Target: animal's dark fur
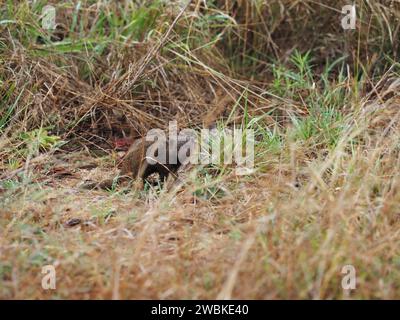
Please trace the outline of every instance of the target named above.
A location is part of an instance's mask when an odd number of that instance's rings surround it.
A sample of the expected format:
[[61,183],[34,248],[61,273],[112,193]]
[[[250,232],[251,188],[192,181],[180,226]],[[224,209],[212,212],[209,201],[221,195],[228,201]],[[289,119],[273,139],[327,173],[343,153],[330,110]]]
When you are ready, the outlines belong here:
[[[153,164],[148,161],[147,152],[150,147],[155,147],[154,142],[148,141],[144,138],[137,140],[130,148],[122,160],[121,165],[121,173],[124,175],[144,180],[154,173],[158,173],[161,181],[165,180],[170,174],[175,175],[177,171],[182,164],[179,160],[178,152],[183,145],[190,141],[190,137],[188,136],[181,140],[177,141],[177,149],[175,155],[177,160],[176,163],[171,163],[169,156],[169,151],[170,141],[167,140],[165,144],[166,152],[166,159],[165,163],[158,162]],[[158,156],[157,152],[155,152],[154,157]]]

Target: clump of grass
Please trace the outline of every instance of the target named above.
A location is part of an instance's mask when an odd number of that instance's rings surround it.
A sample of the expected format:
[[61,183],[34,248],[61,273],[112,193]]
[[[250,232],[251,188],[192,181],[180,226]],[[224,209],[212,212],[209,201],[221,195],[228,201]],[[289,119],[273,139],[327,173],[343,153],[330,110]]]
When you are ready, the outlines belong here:
[[[264,298],[399,298],[399,172],[398,20],[400,12],[397,2],[357,1],[358,23],[355,31],[343,31],[340,24],[342,1],[194,1],[183,11],[177,6],[149,0],[136,2],[66,1],[55,5],[59,27],[55,32],[41,27],[42,9],[49,1],[8,2],[0,8],[0,242],[0,296],[4,298],[157,298],[161,299]],[[234,166],[222,164],[195,168],[181,176],[182,181],[169,188],[147,184],[139,193],[117,183],[117,175],[110,190],[83,190],[79,184],[88,178],[96,165],[100,176],[108,176],[118,162],[111,143],[114,137],[141,136],[150,128],[167,128],[169,120],[177,120],[180,127],[198,127],[216,122],[220,130],[235,126],[255,131],[255,168],[244,175],[235,174]],[[52,263],[57,269],[57,290],[41,290],[41,266]],[[357,289],[347,293],[341,288],[342,266],[352,264],[357,271]],[[72,218],[80,223],[68,225]]]

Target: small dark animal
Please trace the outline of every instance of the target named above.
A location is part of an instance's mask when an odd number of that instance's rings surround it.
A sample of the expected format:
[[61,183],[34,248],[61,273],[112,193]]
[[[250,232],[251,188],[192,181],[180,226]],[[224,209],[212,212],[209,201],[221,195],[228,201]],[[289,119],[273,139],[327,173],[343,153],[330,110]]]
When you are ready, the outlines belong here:
[[165,162],[159,162],[151,163],[149,158],[147,155],[149,148],[155,148],[154,156],[158,158],[158,150],[164,150],[159,148],[157,150],[157,145],[152,141],[148,141],[144,138],[139,139],[134,142],[124,157],[121,161],[121,172],[123,175],[138,179],[145,180],[151,175],[158,172],[161,182],[168,178],[169,175],[176,176],[176,173],[182,164],[180,160],[186,160],[190,156],[190,152],[184,155],[184,159],[179,159],[178,153],[181,148],[188,143],[194,143],[190,136],[184,136],[183,139],[178,139],[176,142],[176,149],[172,155],[178,161],[170,161],[169,154],[170,141],[167,140],[163,146],[165,147],[165,156],[166,154]]

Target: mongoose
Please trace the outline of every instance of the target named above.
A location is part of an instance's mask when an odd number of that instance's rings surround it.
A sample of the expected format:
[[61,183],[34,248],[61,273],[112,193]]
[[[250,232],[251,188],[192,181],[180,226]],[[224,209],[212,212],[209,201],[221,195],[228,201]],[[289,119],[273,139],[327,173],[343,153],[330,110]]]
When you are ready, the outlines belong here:
[[[120,162],[121,172],[122,175],[138,179],[145,180],[154,173],[158,173],[161,181],[165,180],[169,175],[175,176],[177,171],[182,164],[182,161],[186,161],[190,155],[190,151],[189,149],[180,156],[178,154],[182,147],[186,145],[188,147],[194,143],[190,136],[184,136],[176,140],[176,149],[174,145],[170,146],[173,150],[171,155],[173,159],[170,158],[169,149],[170,145],[174,142],[168,140],[154,142],[155,141],[148,141],[144,138],[139,139],[134,142]],[[165,152],[165,161],[160,161],[157,159],[159,151]],[[154,157],[148,155],[153,153]],[[155,148],[151,150],[150,148]]]
[[[176,141],[176,149],[174,145],[175,154],[171,153],[175,161],[170,161],[169,152],[169,148],[171,141],[167,140],[165,145],[166,151],[166,161],[162,162],[149,162],[147,156],[149,148],[154,145],[154,141],[148,141],[144,138],[137,139],[131,146],[118,165],[121,169],[122,179],[129,177],[142,182],[154,173],[158,173],[161,183],[170,176],[176,177],[176,173],[183,163],[181,162],[188,160],[192,155],[192,151],[196,150],[194,137],[190,134],[182,135],[183,130]],[[220,95],[216,96],[216,107],[209,111],[203,119],[203,125],[209,129],[215,128],[216,120],[227,108],[228,103],[236,100],[229,94],[220,99]],[[109,188],[113,185],[113,181],[107,180],[94,185],[101,188]],[[115,147],[125,147],[127,138],[116,140]],[[182,156],[182,146],[185,153],[183,157],[177,156],[178,154]],[[86,187],[93,187],[93,184],[86,184]],[[188,144],[192,146],[188,148]],[[190,151],[186,154],[186,150]]]
[[[138,139],[134,142],[120,161],[118,165],[121,175],[117,180],[120,182],[129,178],[136,179],[140,187],[147,178],[154,173],[159,173],[159,182],[163,183],[169,176],[176,177],[176,173],[180,166],[188,161],[191,155],[191,151],[195,145],[195,141],[191,135],[184,135],[180,134],[178,139],[172,142],[167,139],[163,145],[163,140],[157,141],[149,141],[145,138]],[[112,187],[115,181],[112,179],[107,179],[100,182],[85,182],[82,187],[91,189],[93,188],[108,189]],[[158,161],[158,151],[164,152],[165,152],[165,157],[164,161]],[[171,152],[172,159],[170,158],[169,149],[171,142],[172,154]]]

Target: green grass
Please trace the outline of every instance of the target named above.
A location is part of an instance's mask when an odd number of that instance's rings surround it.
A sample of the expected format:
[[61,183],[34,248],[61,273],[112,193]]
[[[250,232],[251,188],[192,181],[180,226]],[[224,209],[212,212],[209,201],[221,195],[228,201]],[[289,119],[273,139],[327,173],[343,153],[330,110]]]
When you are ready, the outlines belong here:
[[[0,9],[0,234],[0,298],[60,299],[118,298],[201,299],[283,299],[399,298],[399,267],[399,149],[398,92],[399,64],[397,32],[400,14],[399,6],[381,1],[357,1],[359,20],[355,31],[344,32],[340,26],[340,8],[346,1],[209,1],[194,1],[173,25],[180,8],[158,1],[123,2],[85,1],[66,1],[56,4],[57,21],[64,33],[61,41],[55,41],[52,32],[42,29],[40,17],[46,1],[7,1]],[[143,189],[136,190],[136,181],[122,182],[117,168],[120,157],[113,148],[113,138],[126,136],[139,137],[154,128],[166,129],[170,120],[177,120],[180,127],[200,128],[210,120],[221,131],[226,128],[240,128],[255,131],[255,167],[245,175],[237,175],[234,163],[193,166],[181,173],[179,183],[168,187],[146,183]],[[341,267],[353,264],[357,271],[357,289],[347,295],[341,287]],[[57,269],[57,291],[41,290],[41,266],[52,263]],[[114,182],[108,190],[83,189],[84,182],[99,182],[109,178]],[[80,224],[70,227],[67,221],[79,218]]]

